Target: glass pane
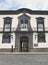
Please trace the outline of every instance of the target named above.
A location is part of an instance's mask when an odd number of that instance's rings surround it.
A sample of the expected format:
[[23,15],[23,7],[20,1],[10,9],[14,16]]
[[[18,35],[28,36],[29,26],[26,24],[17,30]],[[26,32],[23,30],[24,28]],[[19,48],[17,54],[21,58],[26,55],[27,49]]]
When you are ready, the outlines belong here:
[[3,41],[2,39],[3,43],[10,43],[10,33],[4,33],[3,36]]
[[26,18],[22,18],[21,20],[21,24],[28,24],[28,20]]
[[41,19],[39,19],[38,22],[41,23],[44,21]]
[[38,31],[43,31],[43,24],[38,24]]
[[42,18],[37,20],[38,22],[38,31],[43,31],[44,29],[44,20]]
[[8,38],[4,38],[3,41],[3,43],[9,43],[10,39]]
[[45,34],[43,33],[38,33],[38,42],[45,42]]
[[28,25],[26,24],[21,24],[21,29],[26,29]]
[[6,29],[10,29],[10,24],[6,24],[5,27]]
[[11,23],[11,19],[6,19],[4,20],[5,26],[5,31],[10,31]]
[[27,24],[28,24],[28,20],[26,19],[24,19],[24,23]]
[[5,19],[5,24],[10,24],[11,22],[11,20],[7,19],[6,21]]
[[21,24],[23,24],[23,19],[21,19]]

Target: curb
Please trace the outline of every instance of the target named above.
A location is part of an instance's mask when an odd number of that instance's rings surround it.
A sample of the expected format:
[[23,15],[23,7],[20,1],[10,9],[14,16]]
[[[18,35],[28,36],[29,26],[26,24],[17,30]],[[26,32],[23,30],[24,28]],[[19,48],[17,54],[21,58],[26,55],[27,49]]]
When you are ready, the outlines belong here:
[[0,55],[5,55],[3,54],[12,55],[48,55],[48,52],[0,52]]

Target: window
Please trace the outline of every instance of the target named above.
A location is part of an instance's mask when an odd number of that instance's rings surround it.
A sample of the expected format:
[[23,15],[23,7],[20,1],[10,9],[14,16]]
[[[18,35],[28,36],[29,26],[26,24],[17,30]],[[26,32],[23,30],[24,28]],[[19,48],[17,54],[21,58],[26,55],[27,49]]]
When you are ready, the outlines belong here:
[[37,19],[37,25],[38,37],[38,42],[45,42],[46,40],[45,39],[45,35],[44,30],[45,32],[44,22],[44,18],[40,17],[38,18]]
[[44,18],[39,17],[38,19],[37,17],[37,30],[40,31],[44,31]]
[[11,25],[10,20],[6,20],[5,23],[5,29],[10,29],[10,23]]
[[26,13],[27,12],[23,11],[23,15],[19,16],[19,19],[20,25],[19,25],[21,30],[27,30],[28,28],[29,23],[28,25],[30,18],[30,17],[26,15]]
[[21,26],[20,24],[21,28],[22,29],[27,29],[28,25],[28,20],[26,18],[22,18],[21,21]]
[[45,42],[45,34],[43,33],[38,33],[38,42]]
[[3,38],[2,43],[10,43],[11,42],[10,37],[11,37],[10,33],[3,33]]
[[4,26],[5,32],[7,30],[11,30],[11,25],[12,19],[8,17],[7,17],[5,18],[4,19]]

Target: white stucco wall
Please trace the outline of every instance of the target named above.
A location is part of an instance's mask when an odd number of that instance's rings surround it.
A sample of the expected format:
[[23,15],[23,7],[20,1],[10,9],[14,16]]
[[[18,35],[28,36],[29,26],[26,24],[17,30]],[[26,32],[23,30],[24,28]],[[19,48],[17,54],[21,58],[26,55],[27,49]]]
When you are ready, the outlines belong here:
[[[44,19],[45,28],[46,28],[46,30],[48,30],[47,28],[48,28],[48,15],[32,15],[27,13],[26,15],[30,16],[30,24],[33,30],[35,30],[34,27],[37,29],[37,21],[36,21],[36,18],[38,18],[38,17],[43,17],[43,18],[46,18]],[[5,17],[12,17],[13,19],[12,19],[12,28],[14,28],[15,27],[15,31],[17,27],[19,22],[18,22],[18,17],[23,14],[21,13],[17,15],[0,15],[0,28],[3,28],[3,25],[4,25],[4,19],[3,18],[5,18]],[[39,43],[37,42],[37,38],[35,39],[35,35],[37,35],[37,33],[33,33],[33,48],[48,48],[48,33],[45,33],[45,36],[46,36],[46,42],[45,43]],[[14,33],[11,33],[13,35],[13,39],[11,38],[11,43],[2,43],[2,33],[0,33],[0,48],[11,48],[12,45],[13,45],[13,47],[15,47],[15,34]],[[34,44],[38,44],[38,46],[36,47],[34,46]],[[1,31],[2,29],[0,29]],[[47,28],[46,27],[47,27]]]
[[[48,27],[48,15],[35,15],[25,14],[29,16],[30,16],[30,24],[32,28],[35,27],[37,27],[37,23],[36,18],[40,17],[44,17],[45,18],[44,21],[45,27]],[[13,18],[12,21],[12,28],[15,27],[17,27],[18,23],[18,18],[21,14],[22,15],[22,13],[17,15],[0,15],[0,28],[3,28],[4,23],[4,19],[2,18],[8,17],[12,17]]]
[[[28,14],[26,15],[31,16],[30,21],[30,23],[32,30],[37,30],[37,19],[35,18],[42,17],[44,18],[44,20],[45,29],[47,32],[48,28],[48,15],[32,15]],[[33,33],[33,48],[48,48],[48,33],[45,33],[45,36],[46,42],[42,43],[38,43],[38,40],[37,33]],[[34,46],[34,44],[37,44],[37,46]],[[36,39],[35,37],[36,34]]]
[[13,33],[11,33],[12,37],[11,38],[11,43],[2,43],[2,35],[4,34],[0,33],[0,48],[12,48],[12,44],[14,49],[15,47],[15,34]]
[[[45,38],[46,42],[38,43],[38,40],[37,35],[35,40],[35,35],[38,33],[34,33],[33,36],[33,48],[48,48],[48,33],[45,33]],[[38,46],[34,46],[34,44],[38,44]]]

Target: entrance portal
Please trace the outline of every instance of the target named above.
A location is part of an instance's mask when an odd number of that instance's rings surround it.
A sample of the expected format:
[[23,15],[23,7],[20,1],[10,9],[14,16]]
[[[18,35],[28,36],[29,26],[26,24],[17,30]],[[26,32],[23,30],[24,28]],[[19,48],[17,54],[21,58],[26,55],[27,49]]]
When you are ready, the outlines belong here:
[[24,36],[20,38],[20,51],[23,52],[28,52],[28,37]]

